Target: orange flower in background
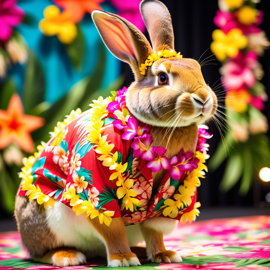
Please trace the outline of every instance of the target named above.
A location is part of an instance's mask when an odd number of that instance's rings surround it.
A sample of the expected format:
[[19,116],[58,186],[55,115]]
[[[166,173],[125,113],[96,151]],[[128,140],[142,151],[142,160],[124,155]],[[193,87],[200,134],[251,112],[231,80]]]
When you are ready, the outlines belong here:
[[250,96],[246,89],[241,89],[239,90],[232,90],[228,91],[226,98],[225,104],[230,108],[240,113],[246,111],[247,107],[248,104],[250,100]]
[[101,6],[98,4],[100,3],[104,1],[105,0],[54,0],[55,3],[59,6],[63,8],[71,14],[70,19],[72,22],[76,23],[82,20],[83,17],[86,12],[91,13],[92,13],[93,10],[97,9],[102,10]]
[[13,143],[17,144],[20,148],[27,152],[32,152],[34,149],[34,144],[32,139],[29,133],[43,126],[44,122],[44,119],[37,117],[23,114],[23,106],[20,98],[18,94],[14,94],[11,98],[8,107],[6,111],[0,109],[0,149],[4,148],[10,144]]

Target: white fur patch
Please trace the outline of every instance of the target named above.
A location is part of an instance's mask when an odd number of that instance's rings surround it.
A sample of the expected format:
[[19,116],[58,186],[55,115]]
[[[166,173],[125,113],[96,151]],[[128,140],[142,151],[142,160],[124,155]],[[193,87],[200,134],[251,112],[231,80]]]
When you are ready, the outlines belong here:
[[[47,223],[50,229],[55,235],[60,246],[64,247],[65,246],[75,248],[81,251],[85,254],[87,258],[90,258],[98,256],[106,257],[106,248],[105,243],[103,239],[91,224],[88,219],[84,214],[77,216],[75,212],[71,209],[59,201],[55,201],[53,208],[49,207],[46,212]],[[140,229],[139,224],[125,227],[128,240],[130,246],[134,246],[143,241],[144,240]]]
[[77,251],[75,255],[75,258],[69,257],[63,258],[63,260],[59,262],[59,260],[56,260],[56,254],[53,255],[51,263],[56,266],[73,266],[83,264],[87,262],[86,257],[81,252]]
[[53,208],[48,208],[46,211],[47,222],[50,229],[55,235],[60,246],[65,246],[75,248],[85,253],[88,258],[97,256],[101,256],[106,257],[106,250],[101,238],[98,233],[91,224],[86,216],[82,214],[83,215],[76,216],[76,213],[71,209],[59,201],[55,201]]
[[152,228],[159,232],[163,233],[163,235],[167,235],[171,233],[175,228],[177,224],[177,220],[170,219],[162,217],[155,217],[144,221],[143,224],[144,227]]

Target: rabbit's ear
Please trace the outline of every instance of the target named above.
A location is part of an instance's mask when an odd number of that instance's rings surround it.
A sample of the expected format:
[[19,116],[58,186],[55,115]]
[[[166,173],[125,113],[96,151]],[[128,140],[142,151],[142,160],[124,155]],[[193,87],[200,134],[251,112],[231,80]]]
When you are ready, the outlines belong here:
[[128,63],[131,67],[135,75],[135,78],[138,82],[144,78],[140,73],[139,69],[140,65],[144,63],[148,56],[153,53],[151,46],[142,32],[138,29],[132,24],[123,18],[119,16],[103,11],[96,10],[92,12],[92,17],[102,39],[107,47],[114,56],[123,61]]
[[160,50],[170,49],[168,50],[174,49],[174,36],[171,18],[170,14],[166,6],[161,2],[157,0],[143,0],[140,5],[140,10],[144,21],[146,26],[149,33],[153,48],[156,53]]

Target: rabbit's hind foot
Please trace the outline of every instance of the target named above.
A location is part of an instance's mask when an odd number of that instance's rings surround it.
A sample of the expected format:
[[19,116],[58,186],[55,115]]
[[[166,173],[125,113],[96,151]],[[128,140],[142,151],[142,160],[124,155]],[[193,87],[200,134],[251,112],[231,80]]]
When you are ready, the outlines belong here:
[[86,263],[86,258],[84,254],[79,251],[75,249],[63,248],[58,248],[60,249],[55,249],[48,252],[44,257],[40,258],[32,258],[36,261],[38,261],[44,263],[52,264],[55,266],[74,266]]
[[125,254],[110,254],[110,260],[108,264],[108,267],[121,267],[136,266],[141,265],[138,258],[137,257],[134,253],[127,253]]
[[165,252],[160,252],[152,256],[151,260],[153,261],[151,262],[162,263],[174,263],[181,262],[182,260],[182,258],[174,251],[163,251]]

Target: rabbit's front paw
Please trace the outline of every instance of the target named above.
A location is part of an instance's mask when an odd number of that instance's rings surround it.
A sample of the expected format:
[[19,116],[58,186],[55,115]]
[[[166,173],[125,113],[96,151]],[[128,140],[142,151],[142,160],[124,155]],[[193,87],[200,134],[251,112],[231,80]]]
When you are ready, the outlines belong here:
[[56,253],[55,251],[51,259],[53,265],[58,266],[74,266],[86,263],[86,258],[84,254],[74,249],[65,249],[61,250],[57,250]]
[[110,254],[110,260],[108,263],[108,267],[121,267],[136,266],[141,265],[139,260],[135,254],[133,253],[127,253],[125,254]]
[[174,263],[181,262],[182,260],[182,259],[176,252],[172,251],[163,251],[165,252],[160,252],[154,255],[152,255],[152,258],[150,258],[152,262],[161,263]]

